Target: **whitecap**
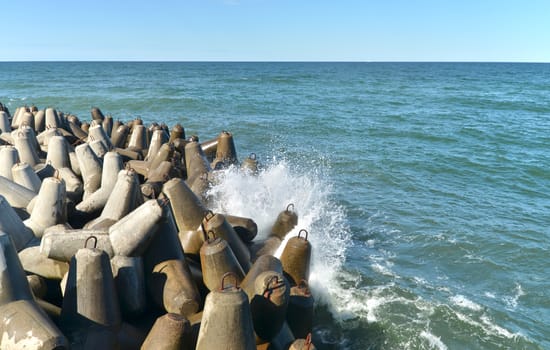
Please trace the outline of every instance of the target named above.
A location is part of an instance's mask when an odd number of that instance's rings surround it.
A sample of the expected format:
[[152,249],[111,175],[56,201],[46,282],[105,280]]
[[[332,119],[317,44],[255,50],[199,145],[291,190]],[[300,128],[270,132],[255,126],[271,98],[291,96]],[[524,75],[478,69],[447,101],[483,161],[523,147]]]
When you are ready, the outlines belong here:
[[434,349],[443,350],[447,350],[448,348],[441,340],[441,338],[436,336],[433,334],[427,331],[422,331],[420,334],[421,337],[427,340],[430,347]]
[[468,309],[475,311],[479,311],[483,308],[478,304],[470,300],[464,296],[459,294],[459,295],[452,296],[450,299],[452,303],[460,307]]
[[519,337],[522,335],[518,333],[513,333],[502,327],[496,324],[486,315],[482,315],[480,319],[481,319],[482,323],[486,326],[485,329],[486,330],[490,333],[510,339],[514,338]]

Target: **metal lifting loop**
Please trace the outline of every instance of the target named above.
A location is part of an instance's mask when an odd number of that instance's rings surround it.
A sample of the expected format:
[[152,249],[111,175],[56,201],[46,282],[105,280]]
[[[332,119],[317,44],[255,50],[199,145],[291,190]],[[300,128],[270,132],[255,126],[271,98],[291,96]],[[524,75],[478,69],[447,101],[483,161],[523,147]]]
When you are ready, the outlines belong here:
[[305,232],[305,241],[308,241],[308,231],[304,229],[301,229],[298,234],[298,238],[301,238],[301,233],[304,232]]
[[201,228],[203,232],[205,242],[208,238],[208,233],[205,226],[205,221],[208,222],[214,215],[214,213],[210,210],[209,209],[205,215],[203,220],[201,220]]
[[205,240],[209,243],[213,242],[217,237],[215,232],[213,230],[209,230],[205,235]]
[[257,160],[255,159],[257,158],[255,153],[251,153],[249,156],[249,159],[253,160]]
[[[291,203],[287,205],[286,210],[287,211],[294,211],[294,207],[295,208],[293,203]],[[291,210],[288,208],[292,208]]]
[[89,237],[85,240],[84,248],[87,248],[88,241],[91,239],[95,240],[94,241],[93,249],[94,248],[98,247],[97,246],[97,241],[98,241],[96,236],[93,235]]
[[222,276],[221,285],[221,289],[219,290],[223,291],[225,288],[225,279],[228,277],[232,276],[234,279],[234,285],[238,290],[238,282],[237,275],[233,272],[227,272]]
[[264,298],[265,298],[269,300],[271,295],[273,291],[272,292],[273,287],[270,287],[271,284],[274,280],[278,285],[279,281],[279,277],[276,275],[274,275],[267,281],[266,286],[266,287],[263,293]]
[[215,214],[212,212],[214,211],[208,210],[204,217],[206,221],[208,221],[212,219]]

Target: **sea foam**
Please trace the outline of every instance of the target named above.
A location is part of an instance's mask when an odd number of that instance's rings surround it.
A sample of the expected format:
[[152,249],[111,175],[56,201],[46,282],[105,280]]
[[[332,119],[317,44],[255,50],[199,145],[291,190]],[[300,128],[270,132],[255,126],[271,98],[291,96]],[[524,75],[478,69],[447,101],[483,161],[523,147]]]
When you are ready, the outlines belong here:
[[234,166],[218,174],[218,181],[208,192],[213,211],[252,218],[258,224],[258,240],[267,237],[273,224],[279,213],[292,203],[298,214],[298,225],[288,233],[275,255],[279,257],[288,239],[297,235],[300,230],[304,229],[308,231],[308,239],[312,246],[312,258],[310,270],[310,284],[317,302],[326,303],[331,310],[338,310],[338,306],[333,305],[336,301],[335,296],[342,292],[337,277],[345,261],[346,250],[351,243],[350,234],[345,211],[333,198],[333,187],[330,180],[321,169],[309,167],[302,169],[292,166],[285,160],[274,160],[256,175],[244,173]]

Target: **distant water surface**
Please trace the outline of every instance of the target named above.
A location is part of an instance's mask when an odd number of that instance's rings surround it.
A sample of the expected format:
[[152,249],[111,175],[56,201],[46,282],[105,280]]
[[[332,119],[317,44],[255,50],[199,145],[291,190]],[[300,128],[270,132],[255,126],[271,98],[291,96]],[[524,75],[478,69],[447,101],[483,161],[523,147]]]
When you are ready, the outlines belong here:
[[44,63],[0,63],[0,100],[14,112],[17,106],[34,104],[40,108],[51,106],[89,120],[92,105],[125,121],[139,116],[147,122],[182,123],[188,135],[197,134],[204,141],[226,129],[234,133],[240,160],[254,151],[263,165],[263,171],[255,178],[230,169],[210,192],[213,208],[255,218],[264,237],[277,214],[292,202],[301,218],[291,237],[304,227],[314,248],[311,283],[317,301],[314,337],[318,349],[550,349],[550,193],[550,64],[436,63],[154,63],[52,62]]

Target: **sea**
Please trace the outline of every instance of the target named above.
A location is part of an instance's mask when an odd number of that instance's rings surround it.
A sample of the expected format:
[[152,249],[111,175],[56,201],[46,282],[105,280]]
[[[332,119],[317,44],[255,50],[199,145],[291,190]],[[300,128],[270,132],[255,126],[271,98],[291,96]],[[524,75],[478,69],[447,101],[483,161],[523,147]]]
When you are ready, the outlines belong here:
[[174,62],[0,62],[0,100],[13,113],[18,106],[52,107],[90,121],[90,109],[95,106],[119,120],[143,119],[145,123],[163,122],[170,126],[180,123],[188,136],[197,135],[202,142],[214,138],[223,130],[232,132],[240,161],[254,153],[261,166],[258,174],[243,173],[236,166],[223,171],[208,193],[210,209],[253,218],[259,226],[258,240],[267,236],[277,215],[292,203],[299,217],[298,224],[286,238],[306,229],[312,249],[310,284],[315,300],[313,341],[317,349],[550,349],[550,64],[506,63],[430,63]]

